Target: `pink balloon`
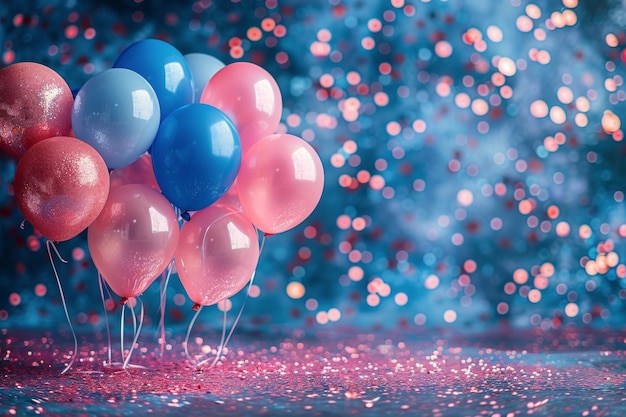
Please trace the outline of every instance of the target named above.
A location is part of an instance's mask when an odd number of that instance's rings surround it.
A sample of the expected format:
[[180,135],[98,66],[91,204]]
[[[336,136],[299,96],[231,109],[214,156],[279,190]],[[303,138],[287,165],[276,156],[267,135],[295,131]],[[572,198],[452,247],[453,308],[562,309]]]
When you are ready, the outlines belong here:
[[222,195],[213,205],[220,205],[229,207],[237,211],[242,211],[241,204],[239,200],[237,188],[237,181],[235,181],[227,191],[227,192]]
[[317,205],[321,197],[324,183],[324,175],[322,163],[316,151],[303,139],[289,134],[276,134],[265,137],[253,145],[244,157],[237,179],[239,200],[245,214],[258,229],[270,234],[277,234],[288,230],[298,225],[310,215]]
[[101,213],[88,229],[88,246],[93,261],[98,270],[114,292],[120,296],[126,298],[138,296],[162,273],[173,258],[179,235],[179,227],[174,209],[163,195],[153,189],[141,184],[128,184],[113,189]]
[[240,136],[243,155],[249,149],[252,144],[263,137],[274,133],[278,127],[282,113],[282,98],[278,85],[272,76],[263,68],[255,64],[244,62],[237,62],[225,66],[213,75],[205,87],[200,98],[200,102],[214,106],[225,112],[233,122]]
[[224,206],[212,205],[197,212],[182,227],[175,258],[178,275],[190,299],[200,305],[206,306],[214,304],[235,294],[243,288],[253,276],[259,257],[258,234],[254,227],[243,214]]
[[6,152],[14,158],[19,159],[25,151],[39,141],[52,137],[69,135],[71,127],[71,113],[74,100],[70,88],[62,77],[49,67],[33,62],[22,62],[10,65],[0,70],[0,149]]
[[14,187],[15,198],[24,217],[44,236],[53,241],[63,241],[71,239],[87,228],[96,218],[105,204],[109,191],[109,175],[105,162],[95,149],[83,141],[69,137],[53,137],[38,143],[28,149],[19,161],[15,172]]
[[150,154],[146,153],[136,161],[125,167],[112,170],[110,173],[111,188],[115,188],[127,184],[143,184],[160,192],[161,191],[158,185],[154,174],[152,162]]

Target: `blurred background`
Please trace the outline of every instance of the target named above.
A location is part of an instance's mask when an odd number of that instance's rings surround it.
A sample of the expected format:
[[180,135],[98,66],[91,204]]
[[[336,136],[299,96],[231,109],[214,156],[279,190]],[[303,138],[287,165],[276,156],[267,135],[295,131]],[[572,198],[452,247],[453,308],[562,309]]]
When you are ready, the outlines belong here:
[[[292,0],[170,1],[126,0],[106,4],[98,1],[35,0],[27,10],[21,2],[0,3],[1,66],[30,60],[52,67],[75,89],[109,66],[126,46],[140,39],[157,38],[170,42],[183,53],[205,52],[227,63],[246,60],[263,66],[279,82],[284,102],[281,130],[304,138],[319,152],[325,168],[325,191],[315,212],[295,230],[268,237],[240,326],[243,331],[359,329],[370,331],[401,328],[416,332],[439,330],[486,332],[502,329],[559,328],[565,326],[622,327],[626,310],[626,271],[625,148],[621,122],[625,112],[626,8],[620,0],[503,0],[379,0]],[[44,243],[23,220],[11,193],[15,162],[3,154],[0,159],[0,328],[58,329],[67,326]],[[87,332],[102,330],[104,322],[96,271],[89,257],[85,233],[58,246],[67,264],[56,262],[74,325]],[[192,304],[174,275],[167,292],[166,326],[171,334],[181,334],[193,315]],[[142,297],[147,307],[147,325],[157,326],[160,287],[157,280]],[[221,311],[213,306],[200,319],[208,326],[221,327]],[[226,304],[233,318],[244,300],[241,293]],[[109,315],[118,318],[119,304],[109,303]]]

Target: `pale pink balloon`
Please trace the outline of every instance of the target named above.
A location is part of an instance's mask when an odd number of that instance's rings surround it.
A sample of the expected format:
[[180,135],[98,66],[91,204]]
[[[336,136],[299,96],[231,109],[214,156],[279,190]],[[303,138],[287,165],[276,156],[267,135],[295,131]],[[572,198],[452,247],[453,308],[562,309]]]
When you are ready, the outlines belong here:
[[88,246],[94,264],[113,291],[121,297],[127,298],[139,296],[163,272],[174,256],[179,236],[179,227],[174,209],[162,194],[147,186],[139,184],[129,184],[112,189],[104,208],[100,214],[88,229]]
[[324,175],[322,163],[316,151],[303,139],[289,134],[276,134],[265,137],[252,146],[243,159],[237,180],[238,186],[238,196],[245,214],[257,228],[268,234],[276,234],[289,230],[303,222],[313,212],[321,197],[324,184]]
[[111,189],[128,184],[143,184],[160,192],[161,191],[156,180],[153,169],[152,160],[150,154],[146,153],[136,161],[126,167],[114,169],[110,172]]
[[240,136],[243,154],[257,141],[263,137],[274,133],[279,125],[282,113],[282,98],[278,85],[272,76],[264,69],[258,65],[246,62],[237,62],[225,66],[213,75],[205,87],[200,98],[200,102],[214,106],[226,113],[233,122]]
[[178,275],[190,299],[196,303],[205,306],[212,305],[237,293],[249,282],[255,271],[259,256],[258,234],[251,222],[242,213],[225,206],[212,205],[197,212],[182,227],[175,256]]

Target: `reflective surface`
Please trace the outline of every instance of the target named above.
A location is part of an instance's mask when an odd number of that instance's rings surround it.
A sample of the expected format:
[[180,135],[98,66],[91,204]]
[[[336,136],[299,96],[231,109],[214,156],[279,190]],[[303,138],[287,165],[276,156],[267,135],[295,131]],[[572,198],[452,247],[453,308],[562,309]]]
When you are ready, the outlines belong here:
[[136,42],[126,48],[118,57],[113,66],[116,67],[127,68],[136,72],[143,76],[155,90],[160,106],[162,120],[173,111],[182,106],[193,102],[194,92],[193,76],[187,63],[182,54],[173,46],[165,42],[155,39],[145,39]]
[[247,218],[241,213],[223,206],[211,206],[194,214],[182,227],[178,246],[175,257],[178,275],[190,299],[201,305],[212,305],[239,292],[253,276],[259,257],[259,246],[257,232]]
[[312,213],[321,198],[324,185],[324,171],[320,158],[312,147],[304,140],[295,136],[286,134],[278,134],[266,137],[255,143],[245,155],[237,180],[239,198],[244,212],[259,229],[267,233],[282,233],[298,225]]
[[[626,413],[624,389],[626,360],[623,334],[590,331],[580,333],[573,329],[556,332],[523,332],[487,336],[445,334],[357,333],[346,329],[306,336],[296,331],[285,335],[279,331],[268,334],[237,332],[227,354],[214,368],[197,369],[181,359],[182,338],[169,339],[164,361],[159,360],[155,343],[141,343],[133,360],[148,369],[129,369],[128,373],[118,368],[101,366],[107,360],[106,335],[86,334],[80,346],[81,358],[74,371],[59,379],[59,373],[70,345],[61,338],[9,330],[0,337],[0,373],[6,388],[0,390],[0,413],[11,415],[117,415],[212,416],[438,416],[442,417],[585,416],[620,416]],[[188,349],[195,358],[213,357],[219,334],[198,327],[192,334]],[[118,349],[114,347],[113,359],[119,358]]]
[[231,119],[235,125],[240,135],[244,154],[250,147],[254,143],[265,136],[275,133],[282,115],[282,97],[278,86],[272,75],[260,66],[246,62],[236,62],[226,66],[214,75],[204,89],[200,101],[214,106],[225,112]]
[[219,199],[231,185],[235,179],[241,163],[241,148],[238,134],[231,122],[223,112],[211,106],[197,103],[185,106],[174,112],[162,122],[151,151],[155,176],[161,189],[170,202],[182,210],[198,210],[208,206]]
[[86,82],[76,96],[72,113],[72,126],[76,137],[92,145],[103,157],[108,167],[112,169],[124,167],[135,161],[150,148],[159,126],[160,118],[160,107],[155,91],[143,77],[135,72],[124,68],[113,68],[100,73]]
[[73,97],[69,87],[64,79],[51,68],[34,62],[21,62],[9,66],[0,70],[0,151],[4,151],[15,159],[19,159],[29,147],[42,140],[51,137],[68,135],[71,129],[70,116],[70,111],[73,101]]
[[100,214],[88,228],[88,242],[90,254],[96,267],[114,292],[121,297],[134,297],[140,295],[165,269],[172,259],[179,235],[179,226],[174,210],[162,194],[147,186],[138,184],[129,184],[112,189],[105,206]]

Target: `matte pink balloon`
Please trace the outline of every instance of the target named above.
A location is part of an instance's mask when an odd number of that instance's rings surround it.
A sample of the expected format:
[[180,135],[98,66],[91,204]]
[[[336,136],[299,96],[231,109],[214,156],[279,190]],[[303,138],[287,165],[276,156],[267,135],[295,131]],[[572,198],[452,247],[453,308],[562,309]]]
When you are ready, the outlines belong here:
[[109,175],[105,162],[95,149],[83,141],[69,137],[53,137],[38,143],[31,147],[18,162],[14,182],[14,191],[17,204],[25,218],[44,236],[53,241],[62,241],[69,240],[83,231],[96,219],[106,202],[109,191]]
[[152,162],[150,154],[146,153],[140,158],[126,167],[115,169],[110,172],[111,188],[115,188],[127,184],[143,184],[160,192],[161,191],[158,185],[154,174]]
[[113,189],[101,213],[88,229],[88,245],[92,260],[100,273],[114,292],[124,298],[139,296],[162,273],[173,258],[179,235],[179,227],[174,209],[164,196],[153,189],[141,184],[128,184]]
[[224,206],[212,205],[195,213],[182,227],[175,258],[178,275],[190,299],[196,303],[205,306],[212,305],[235,294],[243,288],[253,276],[259,257],[259,244],[256,230],[249,220],[241,213]]
[[278,127],[282,113],[282,97],[278,86],[275,80],[265,69],[255,64],[244,62],[237,62],[225,66],[213,75],[205,87],[200,98],[200,102],[214,106],[226,113],[233,122],[240,136],[243,155],[249,149],[251,145],[263,137],[274,133]]
[[289,134],[277,134],[265,137],[253,145],[244,157],[237,179],[239,200],[246,215],[258,229],[270,234],[277,234],[293,228],[305,220],[317,206],[322,194],[324,182],[324,175],[322,163],[316,151],[303,139]]
[[52,137],[69,135],[71,127],[71,113],[74,100],[70,88],[62,77],[49,67],[33,62],[22,62],[13,64],[0,70],[0,149],[18,160],[25,152],[29,148],[39,141]]

